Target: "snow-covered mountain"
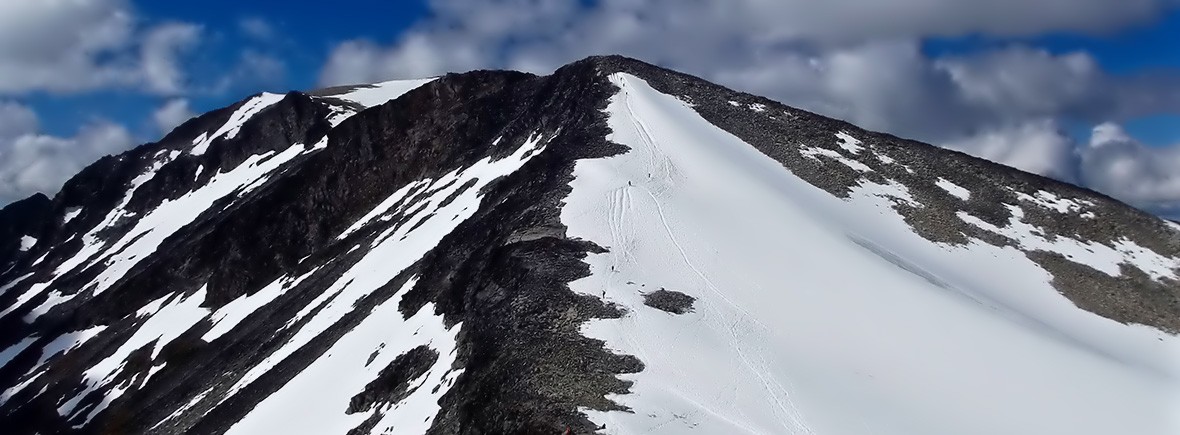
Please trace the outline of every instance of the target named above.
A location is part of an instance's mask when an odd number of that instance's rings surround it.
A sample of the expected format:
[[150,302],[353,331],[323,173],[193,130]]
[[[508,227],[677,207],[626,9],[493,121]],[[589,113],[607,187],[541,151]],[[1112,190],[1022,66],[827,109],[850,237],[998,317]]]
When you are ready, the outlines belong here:
[[0,211],[0,433],[458,434],[663,433],[738,434],[1180,434],[1180,228],[1099,194],[932,146],[884,135],[622,57],[594,57],[563,67],[550,76],[485,71],[282,95],[262,94],[191,120],[159,141],[97,162],[76,175],[53,199],[37,195]]

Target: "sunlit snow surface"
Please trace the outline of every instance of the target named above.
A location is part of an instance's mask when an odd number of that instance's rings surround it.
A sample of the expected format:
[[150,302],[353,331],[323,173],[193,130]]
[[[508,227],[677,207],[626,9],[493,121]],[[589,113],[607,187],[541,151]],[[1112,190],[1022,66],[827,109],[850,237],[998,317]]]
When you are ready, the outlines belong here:
[[235,137],[245,123],[255,115],[274,104],[282,100],[284,96],[280,94],[263,93],[250,99],[237,109],[231,116],[228,122],[218,130],[210,134],[203,134],[193,141],[193,147],[189,152],[194,155],[200,155],[205,153],[214,140],[222,138],[231,139]]
[[[342,93],[329,95],[327,97],[346,101],[357,105],[361,110],[377,106],[397,98],[406,93],[434,80],[435,78],[403,80],[390,81],[372,84],[355,86]],[[333,104],[333,114],[328,121],[335,126],[359,112],[357,107],[341,107]]]
[[936,185],[952,195],[965,201],[970,199],[970,192],[969,190],[943,178],[939,178],[936,182]]
[[25,235],[21,237],[20,242],[19,250],[23,252],[23,251],[27,251],[33,248],[37,244],[38,240],[33,237]]
[[[259,405],[229,430],[230,434],[281,433],[344,433],[360,424],[369,414],[346,415],[349,399],[375,378],[378,371],[400,354],[419,345],[427,345],[439,353],[439,359],[423,379],[414,380],[411,385],[425,385],[401,402],[379,410],[383,415],[374,432],[392,430],[397,433],[424,433],[438,410],[437,402],[461,371],[451,371],[459,326],[446,329],[440,316],[435,316],[433,305],[427,305],[409,319],[402,319],[397,304],[412,284],[406,284],[396,296],[368,312],[360,325],[346,333],[332,348]],[[551,136],[534,134],[512,154],[501,159],[486,159],[446,175],[430,184],[430,194],[415,204],[404,204],[404,209],[420,210],[408,222],[379,234],[369,252],[291,320],[288,327],[300,319],[311,317],[291,338],[259,365],[250,369],[222,400],[227,399],[250,384],[355,309],[355,303],[387,283],[425,254],[479,209],[483,187],[500,177],[514,172],[543,151]],[[386,200],[358,222],[357,228],[390,211],[394,204]],[[371,364],[365,363],[369,355],[379,350],[378,359]],[[469,186],[447,204],[446,199],[465,185]],[[391,199],[404,196],[401,192],[392,194]]]
[[[570,284],[577,291],[622,305],[628,312],[622,319],[593,321],[584,327],[586,335],[605,340],[611,350],[640,357],[646,369],[623,378],[634,381],[630,394],[610,397],[634,412],[586,412],[609,433],[792,434],[1163,434],[1180,432],[1180,339],[1150,328],[1123,325],[1077,308],[1048,284],[1051,276],[1017,250],[975,242],[958,248],[922,240],[890,207],[893,200],[912,201],[904,185],[862,183],[846,202],[810,185],[737,138],[706,122],[681,100],[657,92],[637,77],[619,74],[610,79],[621,88],[607,109],[613,140],[632,148],[625,155],[579,162],[562,217],[571,235],[605,245],[610,252],[587,257],[593,275]],[[644,306],[642,294],[664,288],[698,297],[693,313],[678,316]],[[1038,197],[1035,206],[1071,209],[1060,198]],[[866,152],[855,138],[842,136],[841,143],[849,152]],[[1175,265],[1174,259],[1146,259],[1136,264],[1158,272],[1156,260]],[[1014,226],[994,232],[1023,231]]]
[[408,92],[434,80],[434,78],[426,78],[428,79],[405,80],[397,80],[359,86],[345,93],[332,96],[334,97],[354,102],[366,108],[373,107],[397,98]]

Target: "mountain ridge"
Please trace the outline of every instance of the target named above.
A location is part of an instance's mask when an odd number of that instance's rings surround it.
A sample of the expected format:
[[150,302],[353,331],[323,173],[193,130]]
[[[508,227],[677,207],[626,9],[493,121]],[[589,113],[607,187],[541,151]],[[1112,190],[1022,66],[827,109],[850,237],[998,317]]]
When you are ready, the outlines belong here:
[[[601,424],[587,413],[628,409],[608,396],[628,393],[632,377],[648,368],[641,356],[615,352],[609,343],[583,334],[584,323],[629,317],[637,309],[571,289],[570,284],[596,275],[587,258],[615,251],[612,246],[573,236],[563,216],[578,162],[613,158],[635,150],[610,140],[608,108],[619,90],[614,75],[629,74],[689,105],[703,119],[750,145],[806,182],[842,200],[853,201],[865,185],[903,185],[912,197],[890,196],[891,207],[925,241],[955,247],[984,243],[1020,252],[1053,276],[1054,287],[1078,306],[1119,322],[1148,325],[1175,334],[1180,328],[1176,280],[1150,256],[1180,258],[1180,237],[1161,220],[1093,192],[933,146],[876,133],[624,57],[606,56],[577,61],[548,76],[491,71],[451,74],[426,82],[374,107],[345,99],[356,86],[317,93],[261,94],[186,122],[160,141],[94,163],[68,182],[46,213],[64,222],[40,230],[38,242],[1,275],[0,348],[18,349],[0,369],[5,390],[0,408],[0,423],[44,433],[107,432],[223,433],[269,415],[253,412],[328,358],[333,348],[382,313],[396,312],[408,322],[425,311],[439,315],[438,334],[455,334],[455,347],[417,345],[395,358],[375,349],[372,354],[404,378],[443,376],[431,396],[440,410],[427,416],[429,433],[556,433],[569,426],[579,433],[593,432]],[[1116,259],[1114,276],[1096,259],[1073,260],[1049,245],[1006,232],[1015,222],[1029,224],[1050,242],[1064,236],[1118,252],[1124,240],[1138,248],[1138,256]],[[366,382],[346,397],[347,410],[372,412],[350,429],[361,434],[386,426],[406,397],[427,394],[425,387],[379,399]],[[172,309],[202,318],[134,349],[111,349],[119,342],[131,343],[157,314]],[[859,246],[935,284],[944,282],[868,239],[854,239]],[[99,380],[78,371],[89,363],[126,353],[125,364]],[[229,126],[232,118],[270,101],[221,137],[206,137]],[[238,314],[239,305],[254,307],[249,314]],[[77,333],[106,325],[92,336]]]

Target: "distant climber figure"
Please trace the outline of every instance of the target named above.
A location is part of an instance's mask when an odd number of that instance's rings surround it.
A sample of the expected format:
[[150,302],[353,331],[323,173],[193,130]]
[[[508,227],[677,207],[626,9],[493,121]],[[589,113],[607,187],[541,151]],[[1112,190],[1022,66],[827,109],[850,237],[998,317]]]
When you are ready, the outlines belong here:
[[563,433],[563,435],[572,435],[573,433],[571,428],[569,427],[567,427]]
[[633,185],[632,181],[628,181],[628,186],[633,186]]

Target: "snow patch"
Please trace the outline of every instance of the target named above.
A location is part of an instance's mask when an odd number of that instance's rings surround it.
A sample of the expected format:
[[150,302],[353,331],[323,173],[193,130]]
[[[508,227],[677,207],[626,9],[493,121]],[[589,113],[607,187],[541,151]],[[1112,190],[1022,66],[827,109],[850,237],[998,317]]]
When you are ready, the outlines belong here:
[[230,428],[228,434],[288,433],[346,433],[368,418],[370,413],[346,414],[351,397],[362,392],[367,384],[377,378],[379,371],[387,366],[398,356],[420,345],[428,345],[439,353],[439,358],[423,377],[411,381],[412,394],[401,402],[384,406],[375,411],[383,415],[373,433],[425,433],[440,410],[438,402],[462,371],[450,369],[457,356],[457,335],[462,325],[446,328],[442,316],[436,314],[434,305],[430,303],[405,320],[397,308],[401,299],[413,286],[416,280],[411,279],[401,287],[396,296],[372,309],[361,323],[342,337],[321,356],[277,391],[258,404],[253,410]]
[[869,172],[873,171],[870,167],[858,161],[850,159],[836,151],[829,149],[817,147],[800,147],[800,153],[805,156],[822,162],[819,156],[827,157],[837,161],[851,168],[860,172]]
[[37,337],[28,337],[12,345],[0,352],[0,369],[2,369],[18,355],[31,345],[31,344],[37,340]]
[[63,355],[79,347],[106,329],[107,327],[103,325],[99,325],[88,329],[65,334],[58,337],[53,341],[44,346],[39,359],[33,370],[44,364],[51,358]]
[[28,377],[16,385],[6,390],[2,393],[0,393],[0,406],[5,404],[14,397],[38,379],[39,379],[41,375],[40,373],[36,375]]
[[[246,372],[222,398],[222,402],[237,393],[354,310],[356,302],[388,283],[433,248],[459,225],[475,214],[482,200],[480,191],[493,181],[516,171],[528,161],[542,153],[552,136],[535,133],[511,155],[499,160],[485,159],[442,178],[454,177],[455,181],[445,188],[438,188],[416,205],[404,205],[405,209],[421,208],[414,218],[377,236],[369,252],[292,318],[283,328],[290,328],[312,315],[290,339],[257,365]],[[474,185],[460,193],[456,192],[469,180],[474,180]],[[388,201],[384,201],[375,210],[385,210]],[[450,203],[442,205],[452,194],[458,194]],[[372,214],[376,216],[385,213],[381,211]]]
[[2,295],[11,289],[18,285],[23,281],[34,274],[30,272],[15,279],[0,287],[0,295]]
[[938,178],[935,184],[950,194],[965,201],[969,200],[971,191],[943,178]]
[[67,224],[73,220],[80,215],[82,211],[82,207],[72,207],[68,209],[63,217],[63,225]]
[[1084,206],[1094,206],[1092,202],[1080,199],[1076,200],[1063,198],[1051,192],[1041,190],[1032,195],[1021,192],[1015,192],[1019,199],[1030,202],[1042,207],[1056,211],[1059,213],[1065,213],[1081,211]]
[[858,154],[862,149],[862,141],[859,140],[845,132],[842,131],[835,134],[839,140],[837,145],[849,152],[853,154]]
[[38,239],[27,235],[21,236],[19,249],[22,253],[31,249],[38,243]]
[[282,100],[285,95],[268,93],[263,93],[252,98],[237,109],[223,126],[212,134],[203,134],[196,139],[189,153],[193,155],[203,155],[214,140],[224,137],[228,139],[233,139],[247,121],[265,109]]
[[326,97],[344,100],[360,106],[359,111],[354,107],[349,107],[332,104],[328,105],[332,113],[327,120],[334,127],[342,123],[362,110],[380,105],[393,100],[408,92],[436,79],[434,78],[427,79],[390,81],[368,85],[359,85],[344,93],[328,95]]
[[362,85],[357,87],[349,92],[332,96],[332,97],[354,102],[366,108],[374,107],[396,99],[408,92],[435,80],[437,78],[427,78],[425,79],[388,81],[369,85]]
[[1022,250],[1030,251],[1035,250],[1057,253],[1064,256],[1071,261],[1088,266],[1114,277],[1121,276],[1120,264],[1127,264],[1140,269],[1155,280],[1176,279],[1175,269],[1180,268],[1180,259],[1165,257],[1149,249],[1140,246],[1131,241],[1125,239],[1114,242],[1114,247],[1091,241],[1080,241],[1066,236],[1046,237],[1040,229],[1023,221],[1024,211],[1020,207],[1005,204],[1013,215],[1006,227],[1001,228],[984,221],[965,212],[958,212],[959,218],[968,223],[990,232],[1006,236],[1016,240]]
[[337,237],[338,240],[342,240],[379,217],[384,219],[384,217],[404,210],[405,206],[394,210],[393,208],[404,200],[410,193],[427,186],[435,184],[429,179],[409,183],[396,191],[355,222]]
[[62,416],[71,419],[86,411],[86,416],[82,424],[76,427],[86,424],[96,415],[129,389],[136,388],[150,381],[153,372],[133,385],[122,383],[107,391],[100,393],[103,399],[96,404],[78,408],[81,401],[88,395],[113,382],[126,368],[126,360],[135,351],[150,345],[151,351],[150,360],[154,362],[163,347],[178,337],[208,315],[209,311],[200,307],[205,298],[206,288],[202,287],[199,291],[186,297],[174,294],[162,297],[141,308],[135,315],[144,321],[129,338],[112,354],[90,368],[83,373],[83,389],[70,400],[58,407],[58,413]]
[[50,358],[59,355],[63,355],[77,348],[107,328],[101,325],[88,329],[64,334],[42,347],[41,354],[38,362],[22,376],[25,380],[4,392],[0,397],[0,405],[2,405],[15,395],[22,391],[42,375],[45,371],[41,369]]
[[158,427],[171,420],[184,414],[189,409],[190,409],[197,404],[203,399],[212,391],[212,386],[192,398],[187,403],[176,410],[167,417],[154,425],[148,431],[155,431]]
[[[874,208],[881,208],[892,211],[895,202],[900,202],[912,207],[919,208],[924,207],[921,203],[917,201],[909,191],[908,187],[896,181],[889,179],[886,184],[881,184],[870,182],[863,180],[850,192],[850,200],[862,200],[862,205],[866,207],[870,205]],[[877,199],[883,199],[886,201],[880,201]]]
[[[99,234],[119,224],[121,220],[133,216],[126,208],[137,189],[156,175],[157,171],[177,156],[175,152],[165,155],[163,150],[154,156],[150,167],[133,178],[121,202],[105,216],[101,222],[82,235],[83,246],[73,255],[62,262],[45,282],[34,284],[18,297],[17,301],[0,313],[0,317],[6,316],[51,287],[55,280],[69,272],[89,264],[95,257],[102,258],[99,254],[104,253],[107,242],[100,239]],[[49,296],[47,301],[41,305],[42,309],[47,310],[60,303],[72,299],[74,295],[65,295],[60,292],[54,292]],[[48,256],[48,252],[33,263],[38,265]],[[26,321],[30,321],[41,314],[26,316]]]
[[285,290],[293,288],[317,272],[320,268],[318,267],[303,275],[294,279],[284,277],[276,280],[253,294],[240,297],[222,307],[209,316],[215,325],[201,337],[203,341],[210,342],[233,330],[241,321],[282,294]]
[[[55,272],[55,278],[95,257],[103,261],[106,267],[86,287],[94,286],[94,295],[101,294],[140,262],[154,253],[162,242],[170,236],[192,222],[217,201],[232,194],[242,194],[258,186],[272,173],[291,160],[303,154],[312,152],[297,143],[278,153],[272,152],[251,156],[230,172],[220,172],[213,176],[206,185],[179,198],[165,201],[156,208],[140,217],[131,230],[113,243],[100,242],[96,233],[109,227],[127,214],[123,208],[126,203],[112,211],[105,221],[83,236],[84,246],[75,256],[65,262]],[[66,295],[55,290],[48,301],[33,309],[25,319],[29,323],[61,303],[72,299],[76,295]],[[54,281],[44,284],[39,284],[27,293],[29,299]]]

